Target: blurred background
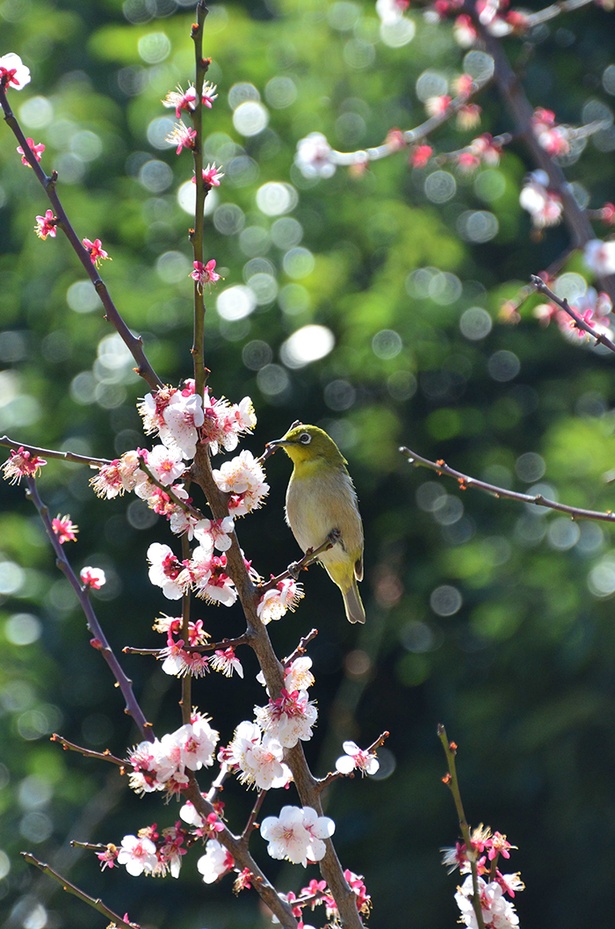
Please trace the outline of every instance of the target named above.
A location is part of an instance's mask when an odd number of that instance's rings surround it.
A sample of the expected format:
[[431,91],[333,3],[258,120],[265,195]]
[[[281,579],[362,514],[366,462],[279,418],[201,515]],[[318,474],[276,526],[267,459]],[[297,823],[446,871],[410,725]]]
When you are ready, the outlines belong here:
[[[278,654],[287,654],[314,625],[320,633],[310,647],[321,719],[306,754],[317,775],[330,771],[346,737],[365,745],[390,729],[377,777],[336,783],[327,800],[343,865],[364,876],[375,903],[370,925],[390,929],[445,929],[456,923],[455,884],[440,863],[439,847],[453,845],[459,833],[435,726],[441,721],[459,746],[458,767],[468,819],[503,831],[516,846],[509,870],[521,870],[528,889],[515,900],[523,929],[567,929],[611,923],[614,892],[615,561],[611,527],[487,497],[409,465],[397,449],[402,444],[488,481],[587,507],[612,509],[613,357],[537,323],[529,300],[516,327],[499,322],[499,307],[568,246],[563,226],[536,236],[519,202],[520,181],[533,166],[514,142],[498,165],[464,175],[447,162],[412,171],[403,152],[358,175],[340,169],[328,180],[306,179],[293,163],[297,140],[317,130],[343,151],[380,143],[391,127],[410,128],[425,119],[424,99],[447,92],[454,77],[486,67],[483,53],[458,47],[449,24],[430,24],[419,10],[393,28],[382,28],[372,1],[269,0],[212,4],[204,44],[220,94],[207,119],[206,160],[224,166],[223,185],[207,197],[207,252],[225,278],[207,299],[206,356],[213,394],[253,399],[260,422],[245,446],[257,454],[297,418],[327,428],[350,461],[366,529],[364,598],[369,622],[360,630],[345,623],[338,593],[318,567],[308,571],[302,606],[270,630]],[[69,839],[111,842],[155,819],[161,828],[176,821],[177,809],[137,800],[114,771],[49,743],[50,732],[119,756],[138,739],[66,582],[59,576],[37,516],[19,488],[0,486],[0,908],[9,927],[102,927],[103,919],[22,862],[18,852],[28,849],[107,904],[149,928],[229,929],[268,924],[250,891],[234,899],[228,878],[212,889],[201,884],[192,851],[177,882],[100,873],[94,856],[69,849]],[[174,117],[159,101],[193,74],[192,5],[181,0],[1,0],[1,53],[16,51],[32,71],[32,83],[10,99],[27,135],[46,145],[42,166],[59,170],[59,192],[80,237],[100,238],[112,257],[101,270],[116,303],[165,382],[191,375],[190,159],[164,142]],[[5,127],[0,146],[0,431],[24,442],[110,458],[144,442],[134,403],[146,390],[64,239],[39,241],[31,229],[48,204]],[[152,540],[169,541],[167,527],[135,499],[98,501],[88,487],[89,471],[52,462],[39,483],[52,515],[69,513],[81,531],[68,553],[76,566],[103,566],[109,581],[94,602],[113,647],[160,645],[151,622],[170,605],[147,581],[145,553]],[[614,18],[593,4],[504,44],[519,67],[532,105],[554,109],[560,122],[578,125],[611,113],[615,91]],[[298,552],[282,515],[290,463],[279,454],[267,464],[269,504],[239,525],[240,544],[262,574],[279,573]],[[244,654],[245,686],[213,674],[195,684],[195,698],[226,740],[263,697],[252,656]],[[595,208],[615,198],[614,133],[611,128],[591,137],[563,162],[581,202]],[[179,726],[179,686],[148,658],[131,656],[123,663],[158,734]],[[477,130],[444,126],[431,140],[439,153],[457,149],[481,132],[509,132],[512,124],[494,88],[479,97],[484,119]],[[214,637],[242,632],[240,610],[198,607]],[[255,838],[256,857],[285,891],[306,883],[300,869],[271,861]],[[233,782],[223,791],[231,827],[239,832],[254,798]],[[277,812],[281,798],[270,796],[262,815]],[[573,256],[566,271],[574,276],[583,266]]]

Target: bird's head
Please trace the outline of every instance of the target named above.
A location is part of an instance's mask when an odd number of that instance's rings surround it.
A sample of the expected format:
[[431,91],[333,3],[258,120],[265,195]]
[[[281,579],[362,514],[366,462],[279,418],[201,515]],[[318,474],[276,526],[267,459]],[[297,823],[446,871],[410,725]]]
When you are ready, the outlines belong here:
[[295,465],[319,459],[331,465],[345,465],[346,461],[334,441],[325,431],[313,425],[308,425],[295,422],[283,437],[268,443],[269,447],[282,447]]

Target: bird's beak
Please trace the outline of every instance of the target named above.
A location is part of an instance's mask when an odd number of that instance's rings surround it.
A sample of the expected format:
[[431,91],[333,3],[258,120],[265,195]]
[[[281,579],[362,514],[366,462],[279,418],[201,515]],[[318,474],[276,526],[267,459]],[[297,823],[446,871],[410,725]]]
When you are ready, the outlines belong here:
[[[282,447],[286,445],[293,444],[284,437],[269,441],[266,445],[267,448],[274,447],[274,451],[278,447]],[[294,421],[289,428],[289,432],[296,427],[302,424],[301,421]]]

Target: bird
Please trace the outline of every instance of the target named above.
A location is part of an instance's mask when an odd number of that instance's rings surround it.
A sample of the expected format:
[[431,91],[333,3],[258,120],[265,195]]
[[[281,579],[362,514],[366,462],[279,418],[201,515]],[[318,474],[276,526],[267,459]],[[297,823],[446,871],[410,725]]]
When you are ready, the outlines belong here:
[[320,427],[295,422],[283,437],[267,443],[272,452],[280,446],[293,463],[293,469],[286,493],[286,521],[304,554],[317,550],[329,542],[329,548],[318,553],[318,560],[341,591],[344,602],[346,617],[350,623],[364,623],[366,617],[357,582],[363,579],[363,561],[364,533],[355,488],[346,466],[347,462],[332,438]]

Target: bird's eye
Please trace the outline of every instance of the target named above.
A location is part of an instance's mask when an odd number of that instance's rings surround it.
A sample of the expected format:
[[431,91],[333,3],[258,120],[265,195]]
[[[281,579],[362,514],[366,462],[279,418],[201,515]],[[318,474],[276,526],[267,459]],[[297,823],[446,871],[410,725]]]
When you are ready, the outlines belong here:
[[310,443],[311,441],[311,436],[308,432],[303,432],[299,437],[299,439],[300,443],[306,445]]

